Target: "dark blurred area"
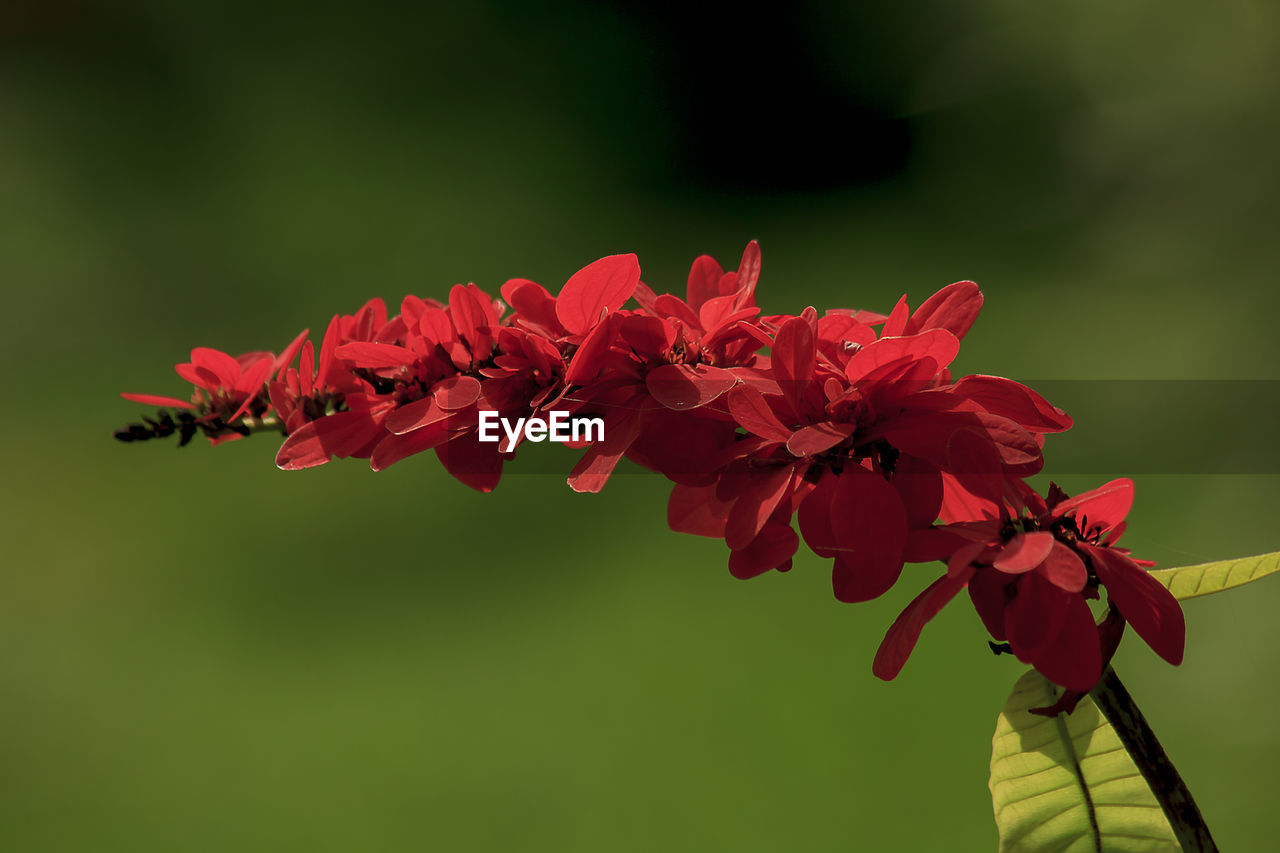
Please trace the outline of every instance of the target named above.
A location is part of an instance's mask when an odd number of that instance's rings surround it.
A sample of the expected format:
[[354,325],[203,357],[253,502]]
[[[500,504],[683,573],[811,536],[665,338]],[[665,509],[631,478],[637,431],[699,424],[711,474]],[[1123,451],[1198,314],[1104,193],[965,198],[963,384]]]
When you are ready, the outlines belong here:
[[[990,849],[996,840],[985,782],[993,721],[1021,667],[989,653],[980,620],[959,600],[928,628],[902,677],[886,686],[869,673],[876,644],[903,605],[936,576],[936,566],[908,567],[898,588],[878,602],[850,607],[832,600],[827,564],[805,553],[791,573],[733,582],[722,546],[666,530],[662,481],[619,475],[599,497],[572,495],[544,456],[483,497],[452,481],[431,458],[412,458],[376,476],[356,461],[290,475],[276,470],[269,436],[214,448],[117,445],[110,432],[140,414],[118,391],[184,395],[172,368],[194,346],[270,350],[375,296],[440,295],[460,280],[495,291],[507,277],[531,277],[553,290],[591,259],[635,250],[651,287],[680,292],[693,257],[709,252],[731,267],[750,238],[764,247],[759,299],[767,313],[842,306],[887,310],[904,291],[914,304],[955,279],[978,280],[988,301],[955,367],[1031,379],[1075,413],[1080,428],[1049,440],[1046,473],[1074,493],[1127,474],[1139,484],[1126,544],[1166,567],[1276,550],[1274,424],[1280,159],[1273,152],[1280,116],[1280,7],[1254,0],[1202,8],[1011,3],[780,4],[763,11],[728,4],[504,2],[440,5],[31,1],[0,4],[0,352],[11,366],[9,403],[0,410],[6,458],[0,641],[0,850],[595,850]],[[1225,848],[1260,850],[1277,831],[1268,793],[1276,786],[1280,582],[1188,603],[1188,660],[1176,670],[1128,642],[1117,664]]]
[[[822,27],[837,23],[806,4],[780,5],[767,12],[756,12],[728,2],[690,6],[686,3],[619,3],[629,19],[636,22],[652,50],[652,66],[659,102],[630,104],[640,125],[665,126],[667,154],[660,179],[669,185],[691,184],[695,187],[732,193],[770,194],[832,191],[894,177],[907,166],[911,149],[910,121],[901,115],[909,84],[902,63],[910,57],[886,55],[885,49],[902,31],[869,9],[852,21],[860,38],[842,45],[823,44]],[[855,57],[857,65],[875,67],[875,75],[845,75],[840,67],[846,57]],[[624,151],[626,137],[636,138],[634,129],[610,139],[610,147]],[[617,94],[602,90],[591,110],[594,114]],[[636,168],[653,157],[641,151],[631,159]]]

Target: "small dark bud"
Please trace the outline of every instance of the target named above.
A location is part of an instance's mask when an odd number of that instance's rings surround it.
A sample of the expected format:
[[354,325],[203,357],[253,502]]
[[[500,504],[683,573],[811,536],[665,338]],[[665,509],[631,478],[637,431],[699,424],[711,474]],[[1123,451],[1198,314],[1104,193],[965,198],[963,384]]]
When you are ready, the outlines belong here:
[[158,422],[155,427],[155,435],[158,437],[166,437],[173,434],[176,429],[176,425],[168,413],[162,410]]

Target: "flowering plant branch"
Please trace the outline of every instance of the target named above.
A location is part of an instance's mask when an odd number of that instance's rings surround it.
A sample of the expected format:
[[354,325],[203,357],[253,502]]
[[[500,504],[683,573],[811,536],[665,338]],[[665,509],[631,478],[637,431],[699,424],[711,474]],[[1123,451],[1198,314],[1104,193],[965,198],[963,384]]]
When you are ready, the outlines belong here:
[[[567,481],[578,492],[600,492],[624,456],[673,482],[666,515],[672,530],[724,540],[731,574],[741,579],[790,568],[801,541],[831,564],[833,595],[844,603],[876,599],[897,583],[905,563],[942,561],[946,571],[913,600],[890,627],[873,660],[873,673],[886,681],[898,676],[927,622],[965,590],[995,643],[1038,671],[1041,684],[1058,686],[1018,719],[1078,719],[1087,696],[1127,697],[1107,667],[1126,625],[1172,665],[1182,661],[1186,627],[1177,596],[1119,543],[1134,496],[1133,481],[1119,478],[1073,498],[1054,485],[1042,496],[1025,481],[1042,470],[1045,436],[1069,429],[1072,418],[1025,385],[993,375],[952,376],[949,367],[982,307],[983,295],[972,281],[948,285],[913,310],[903,296],[888,313],[843,309],[763,316],[755,301],[761,253],[752,241],[734,271],[703,255],[692,264],[683,297],[646,286],[634,254],[604,257],[573,274],[556,295],[526,278],[506,281],[497,298],[473,284],[453,286],[444,301],[407,295],[394,315],[376,298],[351,315],[334,315],[317,345],[305,329],[278,355],[197,348],[174,370],[195,388],[190,400],[145,394],[122,395],[161,411],[115,433],[130,442],[176,435],[182,445],[201,433],[215,445],[269,430],[285,436],[275,463],[290,471],[348,457],[367,458],[375,471],[430,449],[454,477],[480,492],[492,491],[523,442],[550,437],[584,450]],[[1092,805],[1085,828],[1100,850],[1106,830]],[[1091,606],[1106,590],[1107,617],[1097,621]],[[1128,703],[1099,703],[1112,722]],[[997,820],[1007,849],[1020,849],[1001,823],[997,797]],[[1148,754],[1125,741],[1131,759],[1144,763]],[[506,434],[501,442],[486,428],[500,421]],[[569,422],[576,427],[558,438],[555,426]],[[1090,793],[1077,761],[1078,790]]]

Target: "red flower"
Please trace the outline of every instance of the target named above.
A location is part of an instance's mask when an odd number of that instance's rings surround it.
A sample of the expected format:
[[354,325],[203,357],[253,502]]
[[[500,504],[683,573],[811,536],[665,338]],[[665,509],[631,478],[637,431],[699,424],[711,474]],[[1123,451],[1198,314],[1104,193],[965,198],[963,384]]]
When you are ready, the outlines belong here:
[[1009,643],[1013,653],[1059,685],[1074,691],[1089,691],[1099,679],[1105,663],[1098,630],[1086,599],[1098,597],[1098,588],[1106,588],[1111,607],[1162,657],[1176,666],[1182,660],[1185,637],[1184,618],[1178,601],[1143,568],[1153,564],[1133,559],[1117,543],[1125,527],[1124,519],[1132,504],[1134,487],[1131,480],[1119,479],[1070,500],[1054,486],[1045,500],[1023,486],[1011,495],[994,492],[995,479],[985,497],[1000,504],[1000,516],[937,528],[929,535],[930,547],[947,555],[947,572],[911,602],[890,628],[876,656],[873,671],[887,681],[899,673],[926,623],[965,586],[991,636]]
[[293,340],[278,358],[270,352],[254,351],[235,357],[216,349],[200,347],[191,350],[191,361],[175,365],[175,372],[194,385],[195,389],[190,401],[165,396],[130,393],[121,393],[124,399],[152,406],[179,408],[191,413],[183,423],[202,429],[214,444],[237,439],[248,432],[247,427],[236,422],[245,414],[260,420],[268,414],[270,406],[267,396],[267,383],[280,369],[291,361],[309,332],[305,330]]
[[[722,472],[713,485],[681,484],[673,494],[668,518],[675,530],[724,537],[731,550],[730,569],[738,577],[750,577],[773,568],[786,570],[799,541],[789,527],[795,514],[805,540],[818,555],[833,558],[833,591],[842,602],[874,599],[893,585],[902,569],[912,532],[969,509],[975,501],[948,454],[953,435],[969,432],[997,456],[1000,476],[1014,478],[1037,471],[1041,465],[1040,433],[1067,429],[1071,419],[1025,387],[998,377],[969,377],[952,383],[947,369],[981,304],[981,293],[972,282],[959,282],[934,295],[912,315],[901,300],[878,333],[856,313],[831,314],[819,319],[811,308],[799,317],[779,318],[767,365],[738,373],[742,381],[726,395],[729,413],[746,434],[717,456]],[[686,519],[683,514],[702,501],[715,509],[710,514],[700,509]]]
[[[450,471],[462,481],[486,492],[495,486],[501,469],[501,460],[485,461],[483,476],[476,477],[474,454],[451,456],[446,460],[440,449],[477,426],[476,410],[481,390],[479,369],[493,360],[501,306],[474,284],[453,286],[447,306],[409,296],[402,301],[401,314],[391,319],[368,341],[350,341],[336,348],[335,353],[351,372],[368,380],[367,388],[359,394],[347,394],[347,406],[357,416],[339,427],[348,450],[361,445],[352,455],[368,456],[375,471],[419,452],[435,449]],[[321,425],[341,412],[313,425],[320,432]]]
[[288,368],[270,388],[271,401],[285,424],[287,437],[276,457],[276,465],[284,470],[299,470],[327,463],[334,457],[368,458],[385,434],[383,423],[394,405],[375,393],[372,382],[380,380],[376,373],[358,375],[335,354],[339,347],[352,342],[372,342],[390,326],[385,303],[375,297],[352,315],[337,315],[331,320],[323,338],[318,363],[310,341],[303,346],[298,369]]
[[758,314],[753,295],[760,268],[759,246],[753,242],[746,247],[739,270],[725,273],[711,257],[697,258],[688,276],[688,302],[670,294],[657,295],[641,282],[633,288],[641,310],[617,312],[599,326],[574,355],[565,382],[572,387],[564,399],[577,414],[604,418],[605,439],[589,447],[569,476],[569,486],[580,492],[600,492],[623,455],[680,483],[690,477],[704,483],[707,461],[732,440],[735,427],[725,411],[714,411],[710,405],[741,380],[735,369],[752,364],[762,344],[750,321]]
[[[708,255],[694,260],[683,298],[645,286],[634,254],[603,257],[571,275],[556,297],[527,279],[511,279],[500,288],[504,304],[473,284],[453,286],[445,302],[406,296],[392,317],[380,299],[330,321],[317,351],[304,332],[278,357],[260,351],[237,357],[200,347],[175,370],[196,387],[191,400],[126,393],[128,400],[177,409],[115,433],[125,442],[178,433],[184,443],[200,430],[216,442],[277,426],[287,435],[276,462],[287,470],[315,466],[337,457],[367,457],[375,471],[428,449],[462,482],[483,492],[495,488],[517,444],[479,441],[481,413],[517,422],[555,409],[605,421],[605,435],[586,447],[568,480],[577,491],[600,491],[623,456],[674,481],[667,516],[672,529],[725,539],[731,574],[743,578],[790,567],[802,537],[816,554],[832,560],[832,590],[842,602],[873,599],[894,585],[905,563],[944,559],[949,570],[912,602],[890,629],[876,658],[875,672],[886,680],[898,674],[927,621],[965,587],[991,634],[1048,676],[1075,693],[1093,686],[1126,621],[1166,660],[1180,661],[1185,631],[1178,603],[1117,545],[1132,498],[1132,483],[1122,479],[1071,501],[1055,490],[1042,500],[1021,479],[1040,470],[1045,434],[1069,429],[1072,419],[1023,385],[995,376],[951,377],[950,366],[984,302],[977,285],[961,281],[939,290],[913,312],[903,296],[888,314],[841,310],[761,317],[754,296],[760,272],[760,247],[750,242],[736,270],[726,271]],[[1106,588],[1111,608],[1101,642],[1088,602]]]
[[386,308],[381,299],[372,299],[353,315],[334,315],[325,332],[317,361],[313,345],[308,339],[301,347],[298,368],[288,367],[279,371],[277,379],[269,385],[269,398],[288,434],[294,434],[305,424],[340,410],[345,406],[345,394],[367,390],[368,382],[352,374],[334,354],[338,346],[353,341],[370,341],[387,322]]
[[[480,411],[494,411],[503,416],[524,417],[554,401],[564,388],[565,363],[560,351],[547,334],[563,335],[567,347],[575,339],[556,316],[554,303],[544,320],[556,326],[551,332],[534,324],[500,324],[503,305],[472,284],[452,287],[447,305],[410,296],[403,300],[400,314],[375,325],[355,326],[356,339],[347,331],[353,324],[340,323],[333,348],[327,336],[316,381],[325,370],[324,350],[330,350],[346,385],[311,387],[299,379],[296,390],[286,382],[281,389],[282,396],[303,395],[320,416],[302,424],[287,440],[276,461],[281,467],[298,468],[325,463],[333,456],[367,456],[376,471],[424,450],[434,450],[447,469],[464,483],[484,492],[496,487],[504,462],[511,454],[480,443],[475,436]],[[574,278],[563,310],[565,322],[580,332],[592,326],[580,316],[593,310],[581,273]],[[616,300],[617,277],[603,276],[602,313]],[[519,297],[538,310],[537,285],[524,281]],[[597,261],[595,272],[609,271]]]

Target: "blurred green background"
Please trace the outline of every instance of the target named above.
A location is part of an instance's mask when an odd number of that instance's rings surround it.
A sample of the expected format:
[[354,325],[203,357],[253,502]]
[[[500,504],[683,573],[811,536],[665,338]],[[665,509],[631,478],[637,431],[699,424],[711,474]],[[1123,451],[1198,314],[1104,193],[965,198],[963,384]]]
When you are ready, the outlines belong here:
[[[980,622],[963,600],[935,620],[897,682],[876,681],[869,664],[884,629],[938,568],[909,566],[894,592],[865,606],[836,603],[825,563],[805,553],[791,572],[739,583],[728,576],[723,545],[667,531],[664,482],[647,475],[617,476],[600,497],[572,495],[559,475],[511,475],[488,497],[469,492],[424,456],[375,476],[357,461],[291,475],[275,470],[270,437],[220,447],[122,446],[109,433],[141,412],[116,392],[186,393],[171,368],[193,345],[270,349],[373,296],[442,295],[453,282],[530,277],[552,288],[596,256],[635,250],[653,287],[679,290],[692,257],[710,252],[732,267],[748,238],[762,241],[764,309],[889,306],[964,277],[980,282],[988,304],[956,367],[1032,379],[1277,379],[1280,6],[1246,0],[1197,7],[1149,2],[789,4],[758,15],[731,4],[499,2],[406,9],[397,4],[21,1],[0,6],[0,341],[13,392],[0,414],[5,459],[0,637],[0,849],[17,851],[436,850],[991,850],[996,842],[986,781],[993,721],[1022,667],[988,652]],[[1188,659],[1175,670],[1130,637],[1116,664],[1187,780],[1224,850],[1267,850],[1280,828],[1273,796],[1280,778],[1280,581],[1188,604]],[[1278,549],[1274,473],[1187,473],[1142,460],[1128,545],[1167,566]],[[1050,440],[1048,469],[1110,435],[1211,460],[1276,400],[1262,382],[1251,400],[1116,418],[1096,406],[1089,429]],[[1073,466],[1061,480],[1073,492],[1131,471]]]

